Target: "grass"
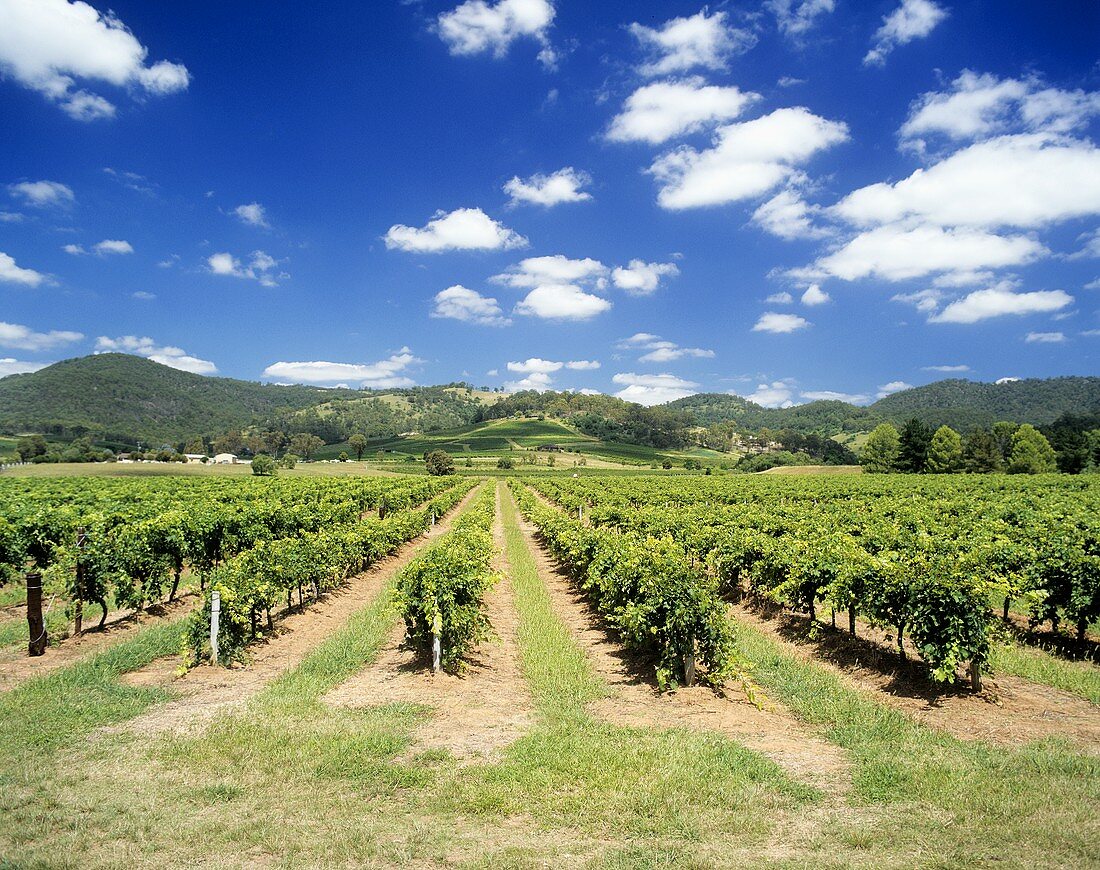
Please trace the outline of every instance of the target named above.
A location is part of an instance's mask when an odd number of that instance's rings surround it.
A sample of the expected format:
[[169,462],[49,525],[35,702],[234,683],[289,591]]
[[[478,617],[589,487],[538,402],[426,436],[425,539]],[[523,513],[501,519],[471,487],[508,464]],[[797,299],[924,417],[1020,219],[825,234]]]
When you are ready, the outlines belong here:
[[1081,696],[1100,706],[1100,667],[1089,661],[1074,661],[1053,654],[1045,650],[1011,641],[1004,643],[994,643],[990,666],[993,673],[1009,674]]

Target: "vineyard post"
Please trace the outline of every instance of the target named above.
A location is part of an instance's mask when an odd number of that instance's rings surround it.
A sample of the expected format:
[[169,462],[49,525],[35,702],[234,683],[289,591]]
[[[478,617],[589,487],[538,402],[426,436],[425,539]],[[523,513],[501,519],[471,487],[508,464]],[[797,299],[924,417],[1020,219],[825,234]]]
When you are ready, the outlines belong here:
[[583,505],[578,505],[578,521],[583,523]]
[[27,572],[26,577],[27,605],[27,616],[29,632],[29,638],[28,655],[34,657],[44,655],[48,640],[42,612],[42,575],[37,572]]
[[981,669],[979,664],[972,660],[970,663],[970,674],[972,690],[976,693],[980,693],[982,690]]
[[85,576],[83,559],[81,557],[86,540],[86,536],[84,526],[77,529],[76,541],[77,555],[75,585],[74,618],[74,635],[79,636],[82,632],[83,601],[84,593],[84,580]]
[[685,685],[690,687],[694,684],[696,667],[695,646],[695,640],[693,636],[690,641],[684,657],[684,675]]
[[430,516],[430,529],[434,530],[436,519],[436,515],[433,509]]
[[217,665],[219,652],[218,645],[219,620],[220,616],[220,593],[214,590],[211,595],[211,618],[210,641],[213,664]]
[[433,673],[438,673],[441,667],[441,645],[442,617],[437,604],[432,626],[433,636]]

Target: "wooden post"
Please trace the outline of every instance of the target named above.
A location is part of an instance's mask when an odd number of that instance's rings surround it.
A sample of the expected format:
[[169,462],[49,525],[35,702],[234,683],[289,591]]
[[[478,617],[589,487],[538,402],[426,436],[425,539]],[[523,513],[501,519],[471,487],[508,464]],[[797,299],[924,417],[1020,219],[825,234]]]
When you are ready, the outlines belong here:
[[696,668],[695,647],[695,642],[693,637],[684,658],[684,678],[686,687],[690,687],[694,684]]
[[29,641],[28,652],[29,656],[40,656],[45,653],[48,640],[42,612],[42,575],[37,572],[27,572],[26,577],[27,605],[27,616],[29,632]]
[[76,541],[77,555],[75,585],[74,618],[74,635],[79,636],[82,632],[82,623],[85,573],[82,552],[86,542],[86,536],[84,526],[77,529]]
[[217,590],[211,593],[211,620],[210,639],[212,658],[212,663],[217,665],[219,653],[218,640],[220,613],[220,594]]
[[971,689],[976,693],[980,693],[982,690],[982,686],[980,665],[971,660],[970,667]]
[[432,630],[433,632],[433,673],[438,673],[441,668],[441,644],[442,622],[442,616],[437,607],[433,620]]

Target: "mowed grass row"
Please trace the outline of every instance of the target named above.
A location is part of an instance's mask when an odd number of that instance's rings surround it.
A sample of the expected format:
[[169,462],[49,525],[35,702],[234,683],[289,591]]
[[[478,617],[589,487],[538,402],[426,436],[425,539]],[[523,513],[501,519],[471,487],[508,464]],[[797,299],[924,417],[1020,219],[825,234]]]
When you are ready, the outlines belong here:
[[[1095,866],[1099,763],[1051,740],[1012,752],[948,738],[851,689],[818,665],[800,660],[765,634],[740,626],[739,639],[764,689],[851,753],[854,788],[847,796],[822,794],[789,779],[776,764],[716,734],[612,726],[590,719],[585,704],[607,691],[554,613],[505,491],[502,500],[508,557],[519,617],[520,661],[538,712],[538,724],[493,763],[461,765],[443,751],[408,752],[415,728],[432,719],[430,693],[420,703],[351,710],[325,704],[324,694],[373,659],[397,619],[390,587],[243,709],[223,715],[204,731],[189,737],[101,733],[95,729],[138,712],[161,695],[118,686],[118,673],[157,651],[157,641],[116,654],[119,659],[76,682],[92,692],[76,691],[56,714],[39,680],[0,698],[5,703],[19,691],[25,711],[16,733],[0,742],[0,865],[176,866],[201,862],[218,866],[400,864],[517,867],[563,864],[600,867],[827,866]],[[65,723],[28,751],[36,711]],[[18,705],[0,707],[5,724]]]

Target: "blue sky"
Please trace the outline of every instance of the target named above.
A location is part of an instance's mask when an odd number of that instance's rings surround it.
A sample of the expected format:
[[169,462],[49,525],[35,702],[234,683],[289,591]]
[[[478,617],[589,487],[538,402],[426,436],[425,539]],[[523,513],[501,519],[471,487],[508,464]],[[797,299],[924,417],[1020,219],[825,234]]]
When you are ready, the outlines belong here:
[[1095,2],[983,0],[770,0],[748,3],[584,3],[567,0],[167,3],[0,0],[0,375],[99,350],[124,350],[196,372],[270,381],[380,387],[468,380],[477,385],[596,390],[651,404],[697,391],[734,392],[773,406],[835,396],[866,402],[898,388],[958,376],[981,380],[1095,373],[1100,335],[1100,9]]

